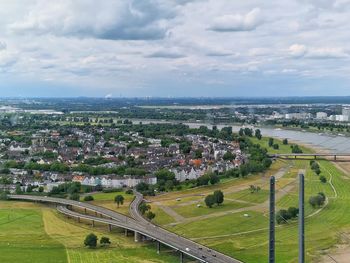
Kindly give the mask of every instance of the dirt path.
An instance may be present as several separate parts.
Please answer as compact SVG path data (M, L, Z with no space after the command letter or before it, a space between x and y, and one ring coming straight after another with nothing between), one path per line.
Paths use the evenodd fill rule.
M169 206L165 206L163 205L159 202L155 202L155 204L167 214L173 218L176 222L182 222L186 219L185 218L176 212L171 208Z
M174 223L168 224L172 226L182 223L188 223L200 220L217 217L238 213L246 211L254 210L255 211L265 212L268 210L269 204L269 200L266 201L260 204L256 204L252 206L226 211L216 213L193 217L188 218L184 218L182 221L178 221ZM276 195L276 202L282 198L292 190L295 186L296 181L292 181L292 182L288 184L277 192ZM282 169L276 173L275 177L278 178L284 177L283 176L287 170L285 167L282 171Z

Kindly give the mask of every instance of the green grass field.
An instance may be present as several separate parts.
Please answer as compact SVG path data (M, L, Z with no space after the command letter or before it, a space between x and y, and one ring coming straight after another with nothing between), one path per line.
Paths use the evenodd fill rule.
M99 226L93 228L83 223L79 224L72 220L67 219L52 209L46 207L28 203L27 202L0 202L0 262L23 263L92 263L98 262L105 263L155 263L178 262L178 256L172 253L164 252L159 255L156 252L155 245L151 243L134 243L132 237L125 237L117 228L110 234L105 227ZM83 241L86 235L93 232L99 237L104 236L109 236L113 244L108 248L88 249L83 246Z
M318 176L310 169L309 160L284 160L279 162L278 167L288 167L284 176L277 181L277 191L281 196L277 203L277 209L286 209L291 206L298 207L298 184L297 177L299 169L306 169L305 190L306 234L306 262L320 262L320 256L338 243L344 233L348 233L350 226L350 214L345 211L350 211L350 179L330 162L325 160L319 160L321 172L327 179L327 183L321 183ZM212 210L207 213L211 217L191 221L191 216L185 221L165 226L170 230L227 254L246 262L260 263L268 261L268 228L267 207L251 211L251 207L246 207L246 211L215 216L216 211ZM297 220L292 220L276 227L276 262L283 263L292 263L297 262L298 250L298 229ZM226 198L261 204L268 200L268 195L266 177L252 176L248 183L263 185L261 192L255 195L250 193L248 188L226 194ZM324 192L329 200L323 208L313 208L308 202L309 197L319 192ZM168 197L180 198L187 195L188 191L181 191L153 199L155 201L159 201L164 205L175 204ZM216 187L228 191L243 186L246 179L239 179L235 181L230 181ZM192 190L198 195L210 192L205 188ZM282 146L277 152L286 151L288 146ZM191 197L186 197L186 202L191 202ZM192 210L188 215L196 216ZM267 139L263 139L262 144L267 143ZM198 196L193 196L193 200L198 200ZM304 152L311 151L306 148Z
M133 199L134 199L134 195L130 194L126 194L123 192L115 192L111 193L98 193L93 195L94 199L95 200L90 203L100 206L113 210L126 215L129 215L129 206ZM114 197L118 195L122 195L124 198L124 203L118 207L114 201Z

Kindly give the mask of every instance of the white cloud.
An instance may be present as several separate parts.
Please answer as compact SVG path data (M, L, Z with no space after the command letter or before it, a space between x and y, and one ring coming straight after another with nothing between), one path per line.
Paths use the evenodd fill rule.
M270 1L248 0L244 1L218 0L67 0L54 1L39 0L1 0L0 17L0 72L0 96L6 85L2 78L28 80L28 87L36 81L48 80L56 86L67 85L77 87L81 90L100 90L99 94L120 94L119 90L126 90L132 95L159 95L164 87L173 86L173 94L181 92L175 86L186 87L183 94L200 94L190 91L196 87L202 93L202 86L209 85L207 90L216 96L218 80L227 86L248 87L259 93L259 88L265 86L259 76L272 76L266 86L280 84L279 74L285 76L301 84L308 78L316 79L325 76L342 78L350 83L349 70L348 41L350 34L347 26L350 10L346 5L350 0L292 0ZM243 94L248 90L243 88L241 94L237 89L230 95Z
M259 8L255 8L248 13L244 15L240 14L228 15L224 15L219 17L214 20L213 24L210 28L211 30L220 32L241 31L250 31L256 29L262 22L261 12Z
M7 47L6 43L1 41L0 42L0 51L3 50L5 50Z
M123 39L132 40L155 39L163 38L167 31L166 20L171 18L174 14L168 5L163 4L159 1L145 0L141 1L131 0L123 0L113 1L107 0L97 2L93 0L65 0L53 2L44 0L40 0L30 10L26 17L19 21L14 22L9 26L10 30L17 33L52 34L59 36L91 37L105 39Z
M296 57L301 57L305 55L307 50L306 46L305 45L295 44L294 44L289 47L289 51L291 55L291 56Z
M290 45L289 50L291 56L296 57L303 57L307 58L316 59L344 58L349 57L349 53L342 48L328 47L306 47L305 45L295 44L291 46Z

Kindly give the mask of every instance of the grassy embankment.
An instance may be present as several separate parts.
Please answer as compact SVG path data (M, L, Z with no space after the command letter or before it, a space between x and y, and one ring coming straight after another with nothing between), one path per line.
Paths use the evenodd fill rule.
M35 262L46 263L91 263L95 262L104 263L127 263L131 262L140 263L155 263L178 262L178 257L174 254L164 252L158 256L153 243L133 243L133 237L125 237L118 229L114 229L112 233L107 232L106 226L98 226L93 228L89 225L83 224L79 224L60 215L53 209L40 205L30 203L6 201L7 202L0 202L0 262L25 263L31 263ZM88 249L83 246L83 241L86 235L92 232L99 237L104 236L110 237L112 243L109 248Z

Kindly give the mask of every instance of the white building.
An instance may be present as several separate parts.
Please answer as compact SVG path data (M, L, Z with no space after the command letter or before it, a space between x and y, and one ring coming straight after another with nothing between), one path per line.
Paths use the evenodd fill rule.
M128 177L118 178L110 177L106 176L101 179L101 184L103 187L110 188L120 188L127 187L132 188L142 182L152 185L154 185L158 182L156 177L148 177L138 178Z
M316 118L319 119L324 120L322 119L327 119L328 115L326 112L317 112L316 114Z
M307 119L311 118L311 114L309 113L289 113L285 115L285 118L288 119Z

